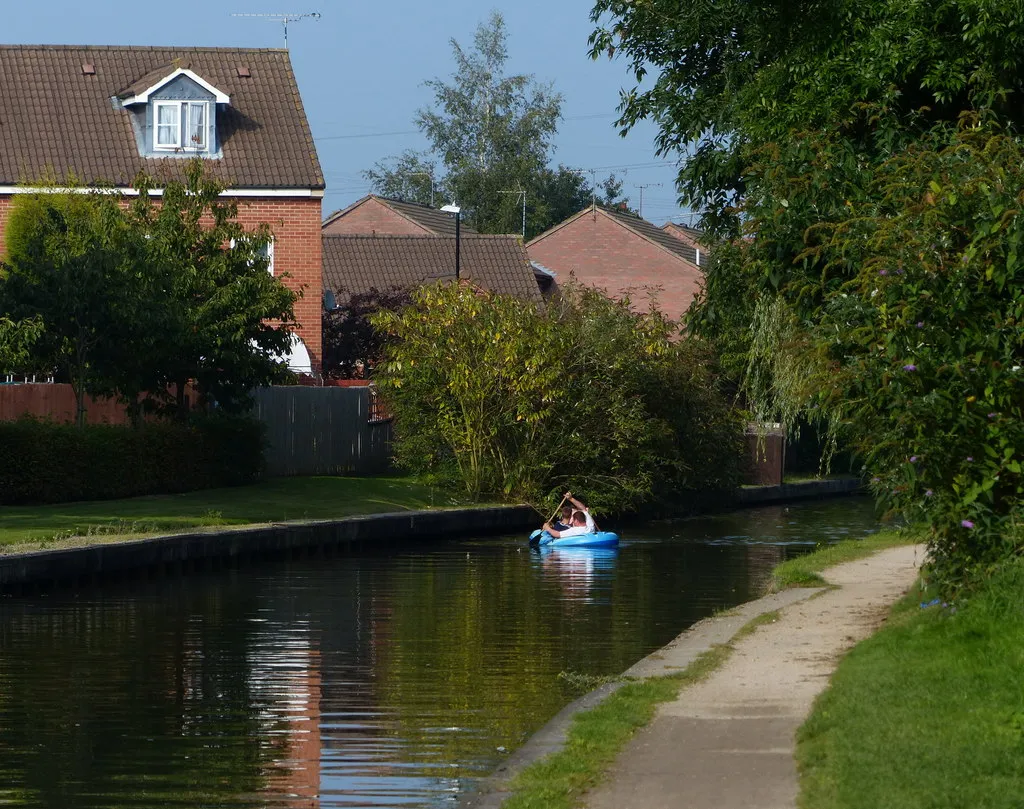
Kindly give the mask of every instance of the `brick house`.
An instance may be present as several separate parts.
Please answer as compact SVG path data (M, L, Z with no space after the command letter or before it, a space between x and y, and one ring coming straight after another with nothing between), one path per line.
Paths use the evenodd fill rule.
M239 205L239 221L248 229L267 223L275 236L268 249L272 273L283 275L286 285L303 293L295 305L298 338L292 360L307 354L313 370L319 367L321 352L321 227L324 180L287 51L266 49L133 47L121 46L0 46L0 233L4 228L14 194L30 192L39 178L73 176L84 185L112 185L127 197L135 193L132 182L141 171L156 178L179 175L184 158L202 157Z
M702 240L704 235L702 231L682 223L676 223L669 221L661 229L695 249L695 264L699 267L704 267L707 263L709 252Z
M531 259L556 273L563 280L572 275L581 283L605 290L614 297L626 294L640 307L654 295L663 313L677 321L687 309L703 282L703 273L698 266L695 248L649 222L629 213L593 205L536 237L526 245Z
M455 236L455 218L449 214L425 205L382 197L371 194L360 199L351 205L328 216L323 223L323 233L327 235L361 234L366 235L380 234L403 235L440 235ZM463 223L459 223L462 234L471 234L475 231Z

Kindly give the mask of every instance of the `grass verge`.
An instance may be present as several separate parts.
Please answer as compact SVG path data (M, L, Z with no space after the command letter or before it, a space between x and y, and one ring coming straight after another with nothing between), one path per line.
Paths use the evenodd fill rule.
M452 507L467 504L458 495L405 478L391 477L356 478L344 477L272 478L252 485L177 494L40 506L0 507L0 553L72 542L82 537L99 541L113 537L125 539L155 533L190 530L208 526L227 526L307 519L337 519L351 516L416 509Z
M874 809L885 806L906 809L1007 809L1020 806L1024 789L1024 629L1024 561L1018 559L1004 567L955 610L938 604L922 609L920 605L931 601L931 594L916 590L896 606L886 627L854 648L842 661L827 690L798 734L797 757L802 776L800 806L818 809Z
M563 749L526 768L510 784L511 795L502 805L503 809L570 809L576 806L579 797L597 784L621 750L638 729L642 728L651 720L658 705L674 698L683 687L702 680L722 664L731 652L731 645L719 645L705 652L681 673L667 676L627 682L592 709L574 716Z
M866 557L885 549L902 545L913 544L924 541L920 531L903 529L883 531L860 539L846 540L833 544L819 546L813 552L783 562L773 570L769 591L774 592L792 587L813 586L826 586L827 582L818 574L825 569L842 563Z

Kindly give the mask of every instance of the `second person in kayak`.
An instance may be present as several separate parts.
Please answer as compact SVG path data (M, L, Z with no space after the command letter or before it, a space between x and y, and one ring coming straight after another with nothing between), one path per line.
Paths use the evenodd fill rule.
M582 502L574 498L571 492L566 492L565 497L571 504L575 510L572 515L572 526L559 530L555 528L549 523L545 523L543 527L551 536L557 539L595 533L597 529L589 510Z

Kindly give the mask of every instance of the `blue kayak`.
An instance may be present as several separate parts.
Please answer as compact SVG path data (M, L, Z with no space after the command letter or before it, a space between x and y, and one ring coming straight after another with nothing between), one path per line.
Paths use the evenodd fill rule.
M537 529L530 536L530 545L556 547L606 547L618 545L619 540L617 534L603 531L562 538L556 538L547 532Z

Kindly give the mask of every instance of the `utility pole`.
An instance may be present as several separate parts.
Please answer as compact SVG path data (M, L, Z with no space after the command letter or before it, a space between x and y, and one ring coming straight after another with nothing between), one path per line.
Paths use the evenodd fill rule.
M647 184L634 184L634 186L640 190L640 197L638 209L638 215L642 218L643 195L644 189L651 187L661 187L663 183L649 183Z
M521 198L522 204L522 237L525 244L526 224L526 192L520 184L519 190L504 190L499 192L500 194L507 195L513 194Z
M296 13L295 14L279 13L234 13L230 16L237 17L259 18L271 20L282 23L284 34L284 48L288 50L288 24L291 22L297 22L305 18L310 18L318 21L321 17L320 12Z

